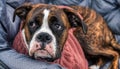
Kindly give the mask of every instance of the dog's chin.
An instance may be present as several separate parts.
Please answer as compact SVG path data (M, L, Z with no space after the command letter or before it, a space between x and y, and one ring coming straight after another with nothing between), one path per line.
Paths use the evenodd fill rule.
M34 56L36 59L40 57L43 58L51 58L55 56L49 53L45 50L37 50L34 54Z
M54 54L47 52L49 51L43 50L37 50L37 51L33 53L34 60L35 59L36 59L40 60L38 59L43 60L48 60L46 61L50 60L48 61L52 60L53 61L55 57L55 55L52 55Z
M60 55L56 54L58 55L54 55L49 53L45 50L39 50L35 52L34 52L32 57L35 59L40 60L44 60L50 62L52 62L57 59L60 58Z

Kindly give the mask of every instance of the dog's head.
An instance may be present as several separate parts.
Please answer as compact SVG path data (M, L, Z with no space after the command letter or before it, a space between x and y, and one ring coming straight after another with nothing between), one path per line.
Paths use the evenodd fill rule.
M52 60L59 58L60 56L65 42L68 34L67 33L70 28L75 27L81 26L83 30L84 34L86 32L87 28L85 24L84 24L79 16L79 15L76 11L69 7L59 6L51 5L41 4L37 4L33 5L28 3L26 3L15 10L14 15L13 22L15 18L15 15L17 15L24 21L25 21L22 26L22 28L24 39L26 43L26 45L29 51L29 55L32 56L37 59L38 58L43 58L48 59L48 58Z

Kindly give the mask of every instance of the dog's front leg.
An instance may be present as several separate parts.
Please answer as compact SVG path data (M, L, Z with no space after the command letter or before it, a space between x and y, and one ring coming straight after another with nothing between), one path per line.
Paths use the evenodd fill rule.
M104 49L102 50L98 49L96 50L91 50L91 54L98 55L102 55L108 57L112 57L113 59L111 64L108 69L118 69L118 66L119 54L115 51L111 49ZM99 69L100 66L96 65L98 66L93 65L95 66L91 66L90 69L96 69L94 68Z

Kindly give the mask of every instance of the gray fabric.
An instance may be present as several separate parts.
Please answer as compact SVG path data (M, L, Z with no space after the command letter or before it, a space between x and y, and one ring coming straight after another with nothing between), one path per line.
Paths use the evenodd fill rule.
M8 66L1 61L0 62L0 69L10 69Z
M120 20L119 17L120 19L120 1L119 3L120 0L94 0L96 1L92 1L92 5L91 8L92 8L102 15L106 21L108 25L114 34L120 35L120 30L119 32L120 28L120 22L119 24Z
M95 10L104 17L105 20L112 31L116 36L117 41L120 43L120 22L119 24L120 20L120 0L0 0L0 60L1 60L12 69L40 69L44 68L53 69L60 69L61 67L59 65L53 64L52 65L44 62L37 61L32 59L27 56L20 54L18 54L15 50L11 49L11 44L14 38L14 37L17 33L19 27L20 21L20 20L17 16L15 21L13 24L12 20L14 9L19 6L25 2L40 3L54 4L59 5L74 5L85 6ZM103 69L107 69L108 65L109 67L110 62L107 62L103 67Z
M83 6L87 6L87 7L92 4L90 4L91 2L91 0L64 0L66 1L60 0L50 0L52 4L59 5L66 5L67 6L74 5L79 6L77 5Z
M27 1L23 0L6 0L6 3L12 7L15 8L19 6L25 2Z

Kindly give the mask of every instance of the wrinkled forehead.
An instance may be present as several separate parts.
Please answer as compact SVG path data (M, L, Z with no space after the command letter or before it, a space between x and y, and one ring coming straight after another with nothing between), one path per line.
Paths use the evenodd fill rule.
M29 20L33 19L37 17L42 18L46 15L44 14L48 14L48 18L52 17L53 16L57 17L58 18L62 18L60 17L64 16L63 11L55 6L51 6L47 5L49 6L42 6L44 7L39 6L32 9L29 13L27 17L27 20ZM49 12L50 13L47 12L48 10Z

